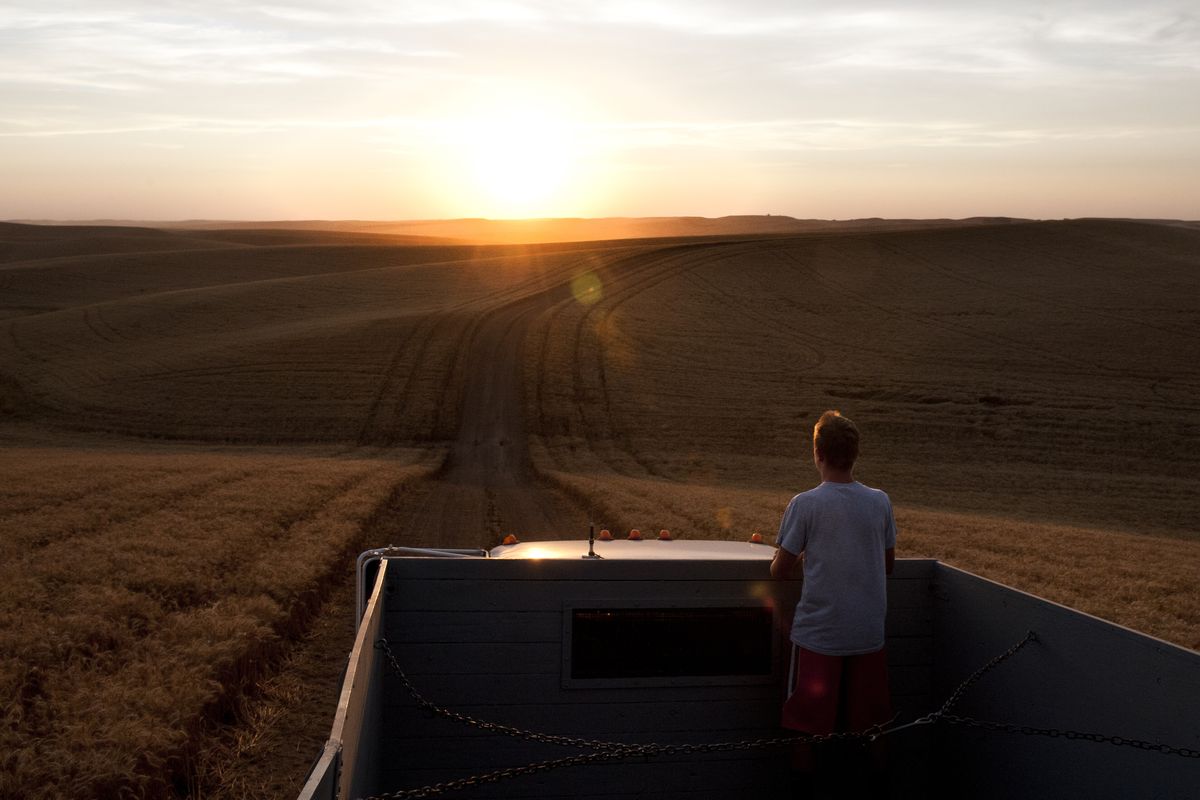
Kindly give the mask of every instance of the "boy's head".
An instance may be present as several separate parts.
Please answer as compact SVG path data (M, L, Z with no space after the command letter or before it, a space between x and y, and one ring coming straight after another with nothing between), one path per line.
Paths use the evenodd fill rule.
M813 435L814 458L838 470L851 470L858 456L859 450L859 431L851 420L842 416L838 410L829 410L823 413L815 425Z

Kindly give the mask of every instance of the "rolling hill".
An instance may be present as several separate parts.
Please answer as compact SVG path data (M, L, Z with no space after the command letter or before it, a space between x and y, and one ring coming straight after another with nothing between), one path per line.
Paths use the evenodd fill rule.
M1182 222L1124 220L804 221L770 218L424 223L325 223L60 226L0 225L0 587L0 692L12 699L0 730L0 796L73 797L290 794L326 733L328 700L312 686L335 683L348 629L321 621L347 614L354 552L381 543L486 547L509 531L527 539L581 535L591 520L615 530L670 528L677 536L734 538L774 529L787 498L812 484L809 430L821 410L839 407L864 433L859 477L888 491L897 507L900 555L936 557L1188 646L1200 647L1200 531L1200 227ZM232 761L267 765L235 780ZM238 725L260 725L236 744Z

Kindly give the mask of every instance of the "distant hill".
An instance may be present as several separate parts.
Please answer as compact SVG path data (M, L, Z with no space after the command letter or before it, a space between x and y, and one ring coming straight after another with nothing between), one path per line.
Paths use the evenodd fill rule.
M937 228L1003 224L1028 221L1003 217L980 217L924 220L868 218L844 220L798 219L789 216L767 215L742 215L713 218L701 217L646 217L560 218L509 220L474 218L443 220L372 221L368 220L304 220L238 221L218 220L140 221L100 220L81 222L26 221L41 225L89 225L111 230L115 226L133 226L179 231L222 231L221 240L245 242L233 232L255 232L256 243L268 243L265 231L330 232L345 234L425 237L432 240L506 244L709 236L791 234L819 231L841 231L892 230L906 228Z

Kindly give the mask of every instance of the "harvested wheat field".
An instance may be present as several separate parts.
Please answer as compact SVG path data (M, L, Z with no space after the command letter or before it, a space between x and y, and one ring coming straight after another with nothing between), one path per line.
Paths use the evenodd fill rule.
M900 556L932 556L1189 647L1200 648L1200 447L1200 226L1132 221L885 223L764 228L747 217L731 232L654 220L653 232L675 238L493 245L389 233L386 227L205 230L0 225L0 676L5 704L0 746L0 797L250 797L294 794L326 732L351 625L346 599L356 552L373 544L488 546L510 531L528 539L581 535L590 518L615 529L669 527L677 537L713 538L772 532L790 495L813 484L807 437L819 412L835 407L858 422L865 439L859 477L890 492L898 512ZM467 237L471 226L419 229ZM492 226L475 241L510 239Z

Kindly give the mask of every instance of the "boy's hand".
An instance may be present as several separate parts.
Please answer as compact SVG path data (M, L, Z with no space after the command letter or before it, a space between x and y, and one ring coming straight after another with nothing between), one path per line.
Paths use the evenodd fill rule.
M773 578L782 579L791 578L797 564L801 563L803 555L797 556L785 550L781 547L777 547L776 551L770 567L770 573Z

